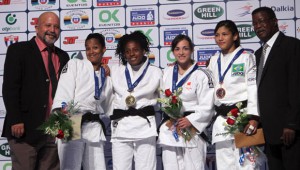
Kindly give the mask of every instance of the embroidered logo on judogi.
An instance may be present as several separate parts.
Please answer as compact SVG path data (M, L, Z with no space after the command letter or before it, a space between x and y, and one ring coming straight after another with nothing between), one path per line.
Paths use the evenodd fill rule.
M245 75L244 70L245 72L244 67L244 63L240 63L242 64L233 64L232 67L232 71L231 75L234 76L244 76Z
M68 64L66 64L63 68L61 74L62 72L62 74L67 72L68 66Z

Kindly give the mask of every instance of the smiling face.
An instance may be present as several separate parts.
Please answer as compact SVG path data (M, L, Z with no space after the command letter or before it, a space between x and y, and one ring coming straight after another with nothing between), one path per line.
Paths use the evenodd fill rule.
M222 53L225 54L233 52L236 48L235 46L235 42L238 38L238 34L233 35L231 31L227 28L224 26L222 26L216 31L215 36L215 41L217 45L221 48Z
M279 30L278 28L277 19L275 18L271 18L268 14L267 12L261 11L262 12L258 12L252 15L252 23L256 34L261 41L266 42Z
M125 57L127 61L131 66L135 66L141 64L144 56L145 54L145 52L137 42L133 41L130 41L126 43L125 48L125 52L124 50L125 56Z
M87 58L93 65L96 71L97 70L100 68L102 57L106 50L106 48L101 45L98 40L94 38L90 38L92 39L87 40L85 45Z
M175 47L173 51L173 53L176 59L178 64L181 65L188 65L192 63L191 55L193 51L194 50L190 48L190 45L188 41L184 39L180 41L179 41Z
M37 32L37 37L41 40L48 46L53 46L56 41L58 40L60 31L60 26L59 19L55 13L50 12L46 12L42 14L41 15L38 20L38 24L35 26L36 34Z

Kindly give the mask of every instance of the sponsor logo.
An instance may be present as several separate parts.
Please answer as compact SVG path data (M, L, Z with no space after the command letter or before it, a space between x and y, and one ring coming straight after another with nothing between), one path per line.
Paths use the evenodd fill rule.
M175 37L180 34L184 35L188 35L188 30L167 30L169 31L164 31L164 45L171 45L172 42Z
M30 24L30 25L34 25L34 26L38 24L38 18L32 18Z
M88 5L87 0L67 0L68 4L66 4L66 7L87 7ZM81 2L78 2L79 1Z
M218 50L197 50L197 62L198 66L205 67L206 67L208 61L211 57L212 56L216 54L217 52L218 54Z
M65 16L64 17L64 24L70 29L78 29L85 28L88 24L89 20L89 16L88 15L85 11L81 10L74 10L67 12Z
M103 35L105 37L106 47L108 49L112 49L117 47L117 44L119 40L122 36L122 35L118 30L114 29L107 29L105 30L100 30L99 33Z
M11 13L7 15L6 18L6 23L10 25L14 25L17 21L16 16L16 14L11 14Z
M279 26L280 31L286 34L287 33L286 29L287 31L288 26L285 22L280 25Z
M173 65L176 60L176 58L173 58L171 54L172 54L172 51L170 50L168 50L167 55L167 59L169 63L167 64L168 66Z
M231 75L234 76L244 76L244 63L240 63L242 64L233 64L232 67L232 71Z
M8 144L9 143L5 143L1 145L0 148L0 153L1 155L6 157L10 157L10 148Z
M101 10L99 13L99 19L100 23L99 26L120 26L120 21L117 17L117 13L119 12L119 9L116 9L112 11L108 10Z
M97 0L97 6L116 6L121 5L121 0Z
M239 33L240 39L250 39L256 36L255 32L252 26L253 25L247 24L240 24L242 25L237 25L237 26Z
M10 5L11 0L0 0L0 5Z
M208 29L201 31L201 34L205 36L214 36L215 35L214 30L215 29Z
M140 11L130 11L130 22L131 26L142 25L155 25L154 16L154 10L144 10Z
M6 36L5 35L4 40L6 47L8 47L10 45L15 43L18 42L19 38L19 36L9 35L11 36Z
M283 12L294 11L294 7L292 6L287 5L287 6L282 5L282 6L277 7L275 6L271 6L271 9L276 12Z
M252 13L250 12L252 7L254 7L249 3L246 4L246 5L238 9L240 9L244 11L244 12L238 14L239 17L243 17L247 15L250 15Z
M210 4L208 5L204 5L197 8L196 8L194 12L195 16L201 19L205 20L209 20L218 18L224 14L224 9L221 7L217 5Z
M67 37L63 38L65 39L63 42L63 44L67 44L65 45L70 44L75 44L76 39L78 39L78 36L74 36L72 37Z
M175 9L168 11L166 16L164 16L164 19L169 20L180 20L188 18L186 17L188 16L183 16L187 13L183 10L178 9Z
M155 61L155 55L153 54L149 54L148 57L150 63L153 64Z

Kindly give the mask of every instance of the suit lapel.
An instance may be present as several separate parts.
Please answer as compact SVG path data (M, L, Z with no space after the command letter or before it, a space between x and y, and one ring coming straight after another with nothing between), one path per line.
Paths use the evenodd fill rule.
M280 32L272 47L270 52L265 63L262 74L260 83L261 85L261 81L262 82L267 71L269 66L272 61L273 57L277 54L278 54L278 50L281 50L277 47L280 45L282 39L285 35L281 32ZM262 50L262 48L258 49L260 50L258 54L258 56L261 56Z

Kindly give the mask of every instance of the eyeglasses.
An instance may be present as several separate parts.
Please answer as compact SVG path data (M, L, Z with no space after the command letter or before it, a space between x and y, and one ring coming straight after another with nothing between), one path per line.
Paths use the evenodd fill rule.
M256 21L253 21L252 24L253 26L257 26L258 24L261 25L266 25L269 21L273 19L274 18L269 18L267 19L260 19Z

